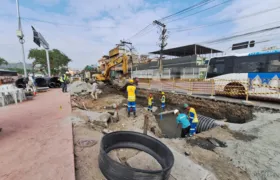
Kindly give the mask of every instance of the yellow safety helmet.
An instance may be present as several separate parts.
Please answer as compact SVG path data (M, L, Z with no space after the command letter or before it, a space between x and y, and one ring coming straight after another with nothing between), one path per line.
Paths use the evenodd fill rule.
M162 92L160 93L163 95L166 93Z
M129 83L133 83L134 82L132 78L131 80L130 78Z

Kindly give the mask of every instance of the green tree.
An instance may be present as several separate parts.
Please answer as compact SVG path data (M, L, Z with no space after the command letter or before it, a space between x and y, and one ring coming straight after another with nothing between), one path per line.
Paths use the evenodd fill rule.
M71 62L71 59L66 55L64 53L57 49L54 49L49 51L50 67L52 76L53 75L58 75L64 73L65 69L67 69L68 63ZM33 70L36 65L40 65L40 68L41 72L45 73L47 72L47 68L46 53L44 49L31 49L29 52L28 58L30 59L34 59L33 64Z
M0 65L8 65L8 63L5 59L0 57Z
M24 74L24 70L20 68L6 68L11 71L15 71L20 74ZM32 73L32 71L28 69L27 68L27 73Z

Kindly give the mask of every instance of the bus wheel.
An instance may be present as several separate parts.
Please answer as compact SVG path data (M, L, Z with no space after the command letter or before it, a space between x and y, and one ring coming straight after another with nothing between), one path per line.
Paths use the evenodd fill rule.
M224 92L226 96L237 97L245 97L246 93L245 95L245 89L243 85L242 84L233 82L234 83L231 83L227 84L224 90Z

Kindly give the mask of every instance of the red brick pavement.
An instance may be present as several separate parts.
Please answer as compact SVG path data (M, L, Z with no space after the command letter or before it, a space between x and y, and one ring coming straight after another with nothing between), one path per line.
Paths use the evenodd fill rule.
M67 118L71 113L69 93L63 94L60 89L56 89L43 93L39 94L31 101L24 102L17 105L11 105L4 107L0 107L0 127L4 129L0 133L0 180L75 180L74 166L73 145L72 128L72 124Z

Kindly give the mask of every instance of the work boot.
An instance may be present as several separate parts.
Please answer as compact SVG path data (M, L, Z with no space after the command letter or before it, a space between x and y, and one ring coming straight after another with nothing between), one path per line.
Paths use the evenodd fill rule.
M130 117L130 112L128 112L128 117Z
M136 115L136 112L134 112L134 117L138 117Z

